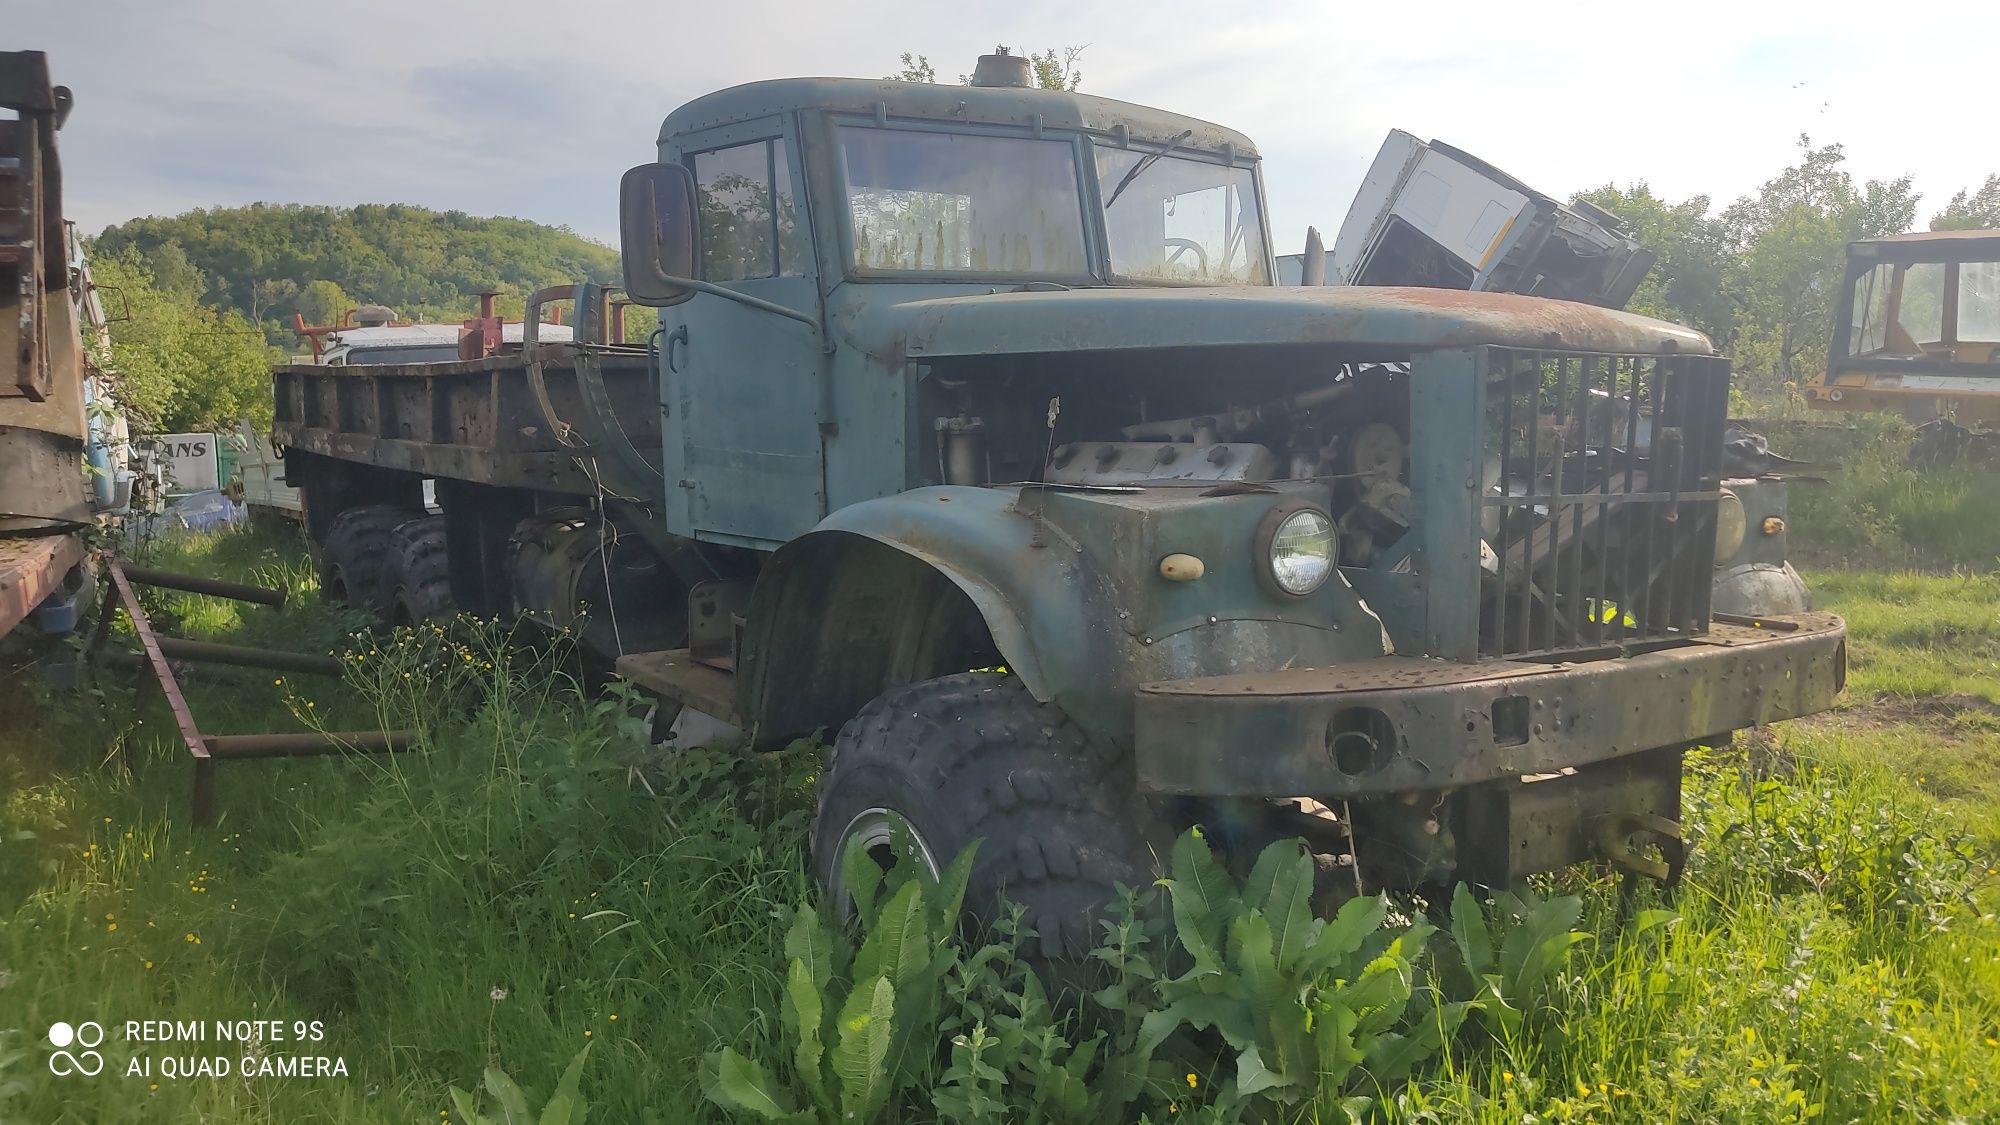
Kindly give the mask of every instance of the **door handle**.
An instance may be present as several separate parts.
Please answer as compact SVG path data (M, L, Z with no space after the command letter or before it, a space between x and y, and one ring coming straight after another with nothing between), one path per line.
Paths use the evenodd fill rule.
M678 374L681 370L681 365L689 340L689 331L687 325L683 324L674 329L666 338L665 358L668 368Z

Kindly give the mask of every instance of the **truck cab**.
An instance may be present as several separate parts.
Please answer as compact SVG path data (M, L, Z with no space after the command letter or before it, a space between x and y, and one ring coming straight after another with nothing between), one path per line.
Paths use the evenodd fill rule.
M645 349L623 348L599 327L594 287L579 286L576 342L470 364L280 369L277 428L319 514L378 529L435 476L457 605L561 621L586 602L610 667L662 703L718 716L767 749L818 736L830 742L812 844L814 871L837 897L844 856L886 857L900 838L936 867L979 839L971 900L1015 899L1044 954L1079 955L1092 941L1091 911L1150 877L1172 833L1199 823L1232 856L1293 834L1327 857L1328 895L1466 879L1499 883L1595 857L1666 879L1677 871L1680 754L1743 727L1824 709L1840 688L1843 625L1829 614L1717 620L1709 602L1721 518L1728 365L1697 331L1611 310L1517 295L1389 287L1276 287L1256 147L1242 134L1197 119L1089 95L1031 88L1022 58L990 55L967 87L814 77L755 83L704 96L666 116L657 155L619 185L626 296L659 309L659 329ZM361 566L358 534L327 550Z
M1511 292L1623 308L1655 262L1656 255L1625 231L1617 217L1585 201L1564 204L1476 156L1438 140L1426 142L1403 130L1391 130L1370 166L1329 251L1324 280L1335 285L1407 285L1492 292ZM1287 255L1278 259L1280 284L1301 284L1303 255Z
M1835 301L1835 321L1825 372L1806 381L1808 404L1818 409L1899 411L1920 422L1949 415L1972 427L2000 425L2000 231L1932 231L1855 241L1848 246L1842 290Z

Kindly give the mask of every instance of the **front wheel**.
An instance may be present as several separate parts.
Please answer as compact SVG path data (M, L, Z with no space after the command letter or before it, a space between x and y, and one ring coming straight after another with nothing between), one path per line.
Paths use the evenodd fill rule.
M1094 944L1095 919L1116 897L1118 886L1139 887L1154 878L1153 818L1136 791L1129 755L1088 737L1057 708L1034 700L1016 678L1003 674L970 672L899 687L874 700L841 730L821 785L812 836L812 865L823 888L837 900L843 895L838 876L850 840L886 866L894 861L893 824L898 817L907 825L918 860L935 873L975 841L980 841L968 883L968 909L987 918L1001 896L1023 905L1023 952L1047 960L1081 960Z

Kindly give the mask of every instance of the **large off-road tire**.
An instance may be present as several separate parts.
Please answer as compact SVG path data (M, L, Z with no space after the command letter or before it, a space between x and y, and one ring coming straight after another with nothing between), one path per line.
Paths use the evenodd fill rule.
M390 551L390 536L397 527L423 514L395 505L365 505L342 511L330 525L320 557L321 594L324 600L365 610L386 618L389 589L386 581L394 560Z
M816 876L830 895L841 898L839 874L848 839L858 837L879 863L893 860L892 813L908 823L915 846L934 868L945 868L967 845L980 841L968 883L967 906L978 917L989 917L1000 895L1023 906L1023 952L1042 961L1071 961L1082 958L1095 942L1095 916L1116 898L1116 886L1140 887L1154 878L1158 837L1150 811L1137 794L1129 754L1089 738L1056 707L1036 702L1017 679L1003 674L973 672L897 687L869 704L841 730L820 786L812 837L812 861Z
M406 521L392 530L388 542L391 560L385 579L388 611L391 625L412 626L427 620L449 616L456 611L450 590L445 519L440 515Z

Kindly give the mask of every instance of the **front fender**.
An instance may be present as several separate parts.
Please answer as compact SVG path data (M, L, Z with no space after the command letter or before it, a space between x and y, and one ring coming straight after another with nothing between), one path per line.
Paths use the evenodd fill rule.
M1055 703L1092 732L1129 740L1132 690L1112 585L1083 549L1048 524L1015 510L1016 490L939 485L845 506L776 552L761 572L749 608L739 680L739 704L765 742L836 726L892 683L894 662L860 650L876 645L893 648L912 626L892 624L931 575L943 577L975 607L1006 665L1037 700Z

